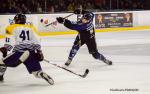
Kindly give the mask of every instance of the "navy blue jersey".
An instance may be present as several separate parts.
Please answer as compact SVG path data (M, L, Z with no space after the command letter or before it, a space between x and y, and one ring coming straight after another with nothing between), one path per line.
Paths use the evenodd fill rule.
M79 35L81 40L87 40L95 36L95 31L93 23L94 14L90 12L87 13L92 16L91 17L91 18L88 23L82 23L81 21L77 22L75 22L65 19L64 26L65 26L70 29L78 31ZM83 15L84 17L84 14Z

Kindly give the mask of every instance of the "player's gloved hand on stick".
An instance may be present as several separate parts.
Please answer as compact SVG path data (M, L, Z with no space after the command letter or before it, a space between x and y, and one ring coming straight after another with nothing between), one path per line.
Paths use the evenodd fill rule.
M56 19L59 23L63 23L65 19L61 17L57 17Z
M36 56L37 54L37 58L39 61L43 61L44 57L44 56L41 50L37 50Z

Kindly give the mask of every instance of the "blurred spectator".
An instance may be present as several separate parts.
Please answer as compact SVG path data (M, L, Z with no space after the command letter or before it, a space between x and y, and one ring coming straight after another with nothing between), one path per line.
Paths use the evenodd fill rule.
M26 6L24 5L26 4L22 4L21 6L21 10L23 11L20 12L25 13L30 13L30 12Z
M0 13L16 13L20 12L27 13L38 13L51 12L49 13L57 12L61 12L68 11L68 12L72 11L80 6L84 7L82 8L84 9L96 11L96 10L101 11L106 10L114 10L118 9L125 10L137 10L146 9L150 9L149 3L150 5L150 0L0 0L1 2L0 9Z
M67 10L70 12L74 10L75 8L75 2L72 0L70 0L70 2L68 6L67 5Z
M101 5L104 0L94 0L95 7L96 9L100 9L101 7Z
M65 0L60 0L59 3L59 11L66 11L66 7L64 1Z
M94 9L94 4L92 2L88 1L87 3L86 1L86 7L84 7L88 10Z
M38 13L42 13L43 11L42 10L42 6L41 8L40 3L38 3L37 6L37 11Z

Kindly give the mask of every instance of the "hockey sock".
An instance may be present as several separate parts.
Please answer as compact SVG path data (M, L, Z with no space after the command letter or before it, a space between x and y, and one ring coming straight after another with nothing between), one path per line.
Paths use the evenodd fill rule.
M98 59L104 61L106 59L103 55L98 52L94 53L91 55L96 59Z
M4 80L4 75L7 68L8 67L2 66L0 66L0 82L3 82Z
M5 65L2 58L1 60L0 58L0 66L1 66Z
M3 66L0 66L0 76L3 76L7 68L8 67Z
M73 45L69 55L68 59L72 60L76 54L80 47L78 46L80 45Z

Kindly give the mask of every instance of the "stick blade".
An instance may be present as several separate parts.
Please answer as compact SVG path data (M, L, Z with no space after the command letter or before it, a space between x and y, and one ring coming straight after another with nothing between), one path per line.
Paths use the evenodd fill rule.
M86 69L84 75L83 73L82 77L85 78L89 72L89 69Z

